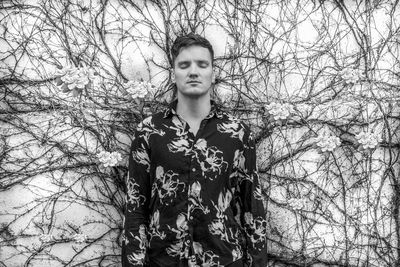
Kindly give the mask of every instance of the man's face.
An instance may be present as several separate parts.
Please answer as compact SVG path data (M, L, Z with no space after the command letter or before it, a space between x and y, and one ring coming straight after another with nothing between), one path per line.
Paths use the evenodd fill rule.
M182 97L197 98L208 94L212 84L215 78L213 70L211 54L207 48L199 46L190 46L181 50L175 60L174 67L174 72L178 98Z

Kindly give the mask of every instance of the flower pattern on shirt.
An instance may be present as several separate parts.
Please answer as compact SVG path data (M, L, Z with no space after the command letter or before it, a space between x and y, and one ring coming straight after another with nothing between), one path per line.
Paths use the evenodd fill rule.
M180 152L185 154L187 156L190 150L189 143L184 137L180 137L179 139L174 140L169 144L168 145L169 151L172 153L176 153Z
M217 130L221 132L222 133L224 133L231 134L229 135L233 138L237 138L242 141L243 139L244 133L244 129L240 128L240 124L236 119L231 116L228 117L232 120L231 121L227 123L223 123L219 125L218 124Z
M139 192L139 185L133 180L128 180L127 185L127 203L129 203L133 208L138 207L143 204L145 200L145 196L141 195Z
M244 213L245 219L245 229L247 234L250 238L251 242L256 243L260 242L264 242L266 238L265 234L266 225L266 221L263 217L259 216L254 219L252 213L248 212Z
M204 176L208 179L212 180L218 177L222 172L226 170L228 166L226 161L224 161L223 154L225 153L214 146L208 147L205 139L199 139L195 145L197 149L196 150L196 158L200 166Z
M156 134L162 136L166 133L162 130L157 129L157 128L153 123L150 116L149 118L144 119L137 129L140 129L142 131L144 140L145 140L147 143L151 135Z
M179 175L170 170L169 169L166 173L161 165L156 168L156 179L153 185L152 190L152 197L157 193L161 204L169 205L173 202L177 195L178 191L183 191L186 185L178 179Z
M148 173L150 166L150 160L147 153L146 154L146 149L143 147L138 147L137 150L132 152L132 156L135 161L145 166L146 166L146 170Z
M127 180L127 196L124 229L123 256L123 266L142 266L150 261L162 266L178 266L180 261L186 261L189 266L224 266L240 260L255 266L266 266L266 223L263 202L263 192L257 172L255 143L249 127L236 118L222 111L213 103L209 115L202 121L196 136L190 130L190 126L177 114L175 101L165 110L147 118L139 125L133 139L129 157L129 170Z
M201 211L205 214L209 213L210 211L208 207L204 205L201 195L201 185L198 181L196 182L195 182L189 187L188 196L190 202L189 205L189 210L191 211L195 211L193 210L198 209Z
M127 255L128 262L133 265L142 265L143 262L145 258L147 245L146 226L142 224L139 228L138 235L133 235L131 239L131 240L138 241L138 248L134 251L131 254ZM130 238L125 238L125 241L128 245L129 243Z
M188 234L187 232L188 228L188 224L187 219L185 214L181 213L182 214L179 214L176 220L176 227L172 227L168 225L168 227L170 231L176 234L176 242L167 247L167 251L168 255L175 256L179 256L179 258L184 258L184 257L187 253L188 247L184 248L183 246L185 241L184 239Z
M194 254L201 260L199 261L203 263L202 264L201 266L224 266L219 264L219 257L213 252L209 250L204 251L202 246L201 243L197 242L193 242L193 246ZM197 257L192 257L189 262L192 264L190 265L189 263L189 266L197 266L201 267L197 263L195 259Z
M149 230L149 242L151 241L153 237L157 237L162 240L165 239L166 235L163 231L160 231L159 216L160 216L158 210L156 210L151 217L150 221Z

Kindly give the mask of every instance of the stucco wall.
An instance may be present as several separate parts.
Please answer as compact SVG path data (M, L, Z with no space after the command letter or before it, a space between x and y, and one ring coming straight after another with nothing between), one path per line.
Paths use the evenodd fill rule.
M218 81L213 94L216 100L251 125L256 137L258 149L258 166L262 179L268 223L268 242L270 266L395 266L400 264L399 255L400 222L399 139L400 8L395 1L379 1L374 4L357 1L197 1L195 5L190 1L38 1L4 2L0 15L1 84L0 121L0 191L0 266L119 266L127 155L130 142L137 123L146 116L164 107L170 99L170 47L175 37L183 32L195 31L211 41L215 50Z

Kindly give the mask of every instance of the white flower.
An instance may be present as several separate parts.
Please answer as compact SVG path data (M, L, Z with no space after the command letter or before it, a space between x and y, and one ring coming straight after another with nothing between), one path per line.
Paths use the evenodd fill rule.
M43 234L39 237L40 241L43 241L41 242L46 243L52 241L54 237L52 235L48 234Z
M304 199L298 198L289 198L287 202L289 206L293 208L295 210L299 210L304 208L307 203L308 202Z
M370 132L361 132L354 136L364 149L372 149L376 147L379 143L381 140L381 138L374 133Z
M149 93L150 90L151 92L152 85L151 83L143 81L129 81L123 85L126 91L131 94L132 98L136 99L137 98L145 98Z
M118 152L112 152L112 153L105 151L101 151L101 152L97 154L97 156L99 160L103 165L105 167L110 167L115 166L119 163L118 162L122 160L122 157L120 153Z
M360 80L364 78L363 72L362 70L350 68L343 68L339 73L339 74L345 82L345 83L349 84L353 84Z
M276 103L273 102L268 105L266 105L266 108L269 114L271 114L275 120L285 119L289 117L291 113L295 112L294 111L293 105L285 103L284 104Z
M328 151L332 151L341 144L341 139L335 136L331 135L325 134L320 134L316 139L317 146L319 146L323 152Z
M80 76L75 79L76 80L72 82L74 83L69 84L68 87L69 89L78 88L82 89L89 83L89 79L87 77L83 76L80 75Z
M64 68L56 71L56 75L60 76L62 83L63 84L67 85L68 89L71 89L78 88L82 89L92 81L95 79L95 72L93 68L87 67L78 68L69 66L68 66Z
M88 236L80 233L78 234L74 234L72 237L73 240L78 243L82 243L86 241L88 237L86 237Z
M61 69L57 69L55 73L56 76L62 76L66 75L66 74L71 72L75 70L77 68L75 68L71 66L67 66Z

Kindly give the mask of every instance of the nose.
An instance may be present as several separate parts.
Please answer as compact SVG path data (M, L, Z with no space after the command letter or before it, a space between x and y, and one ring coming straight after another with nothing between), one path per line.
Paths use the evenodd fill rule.
M197 68L196 64L192 64L190 67L189 74L190 77L197 77L198 75L198 66Z

